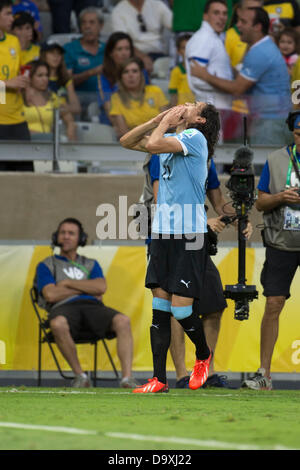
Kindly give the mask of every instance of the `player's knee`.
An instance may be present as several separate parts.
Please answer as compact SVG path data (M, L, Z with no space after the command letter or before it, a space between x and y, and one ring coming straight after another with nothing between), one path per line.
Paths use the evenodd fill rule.
M192 315L193 311L193 306L191 305L187 306L181 306L179 307L175 306L171 306L171 311L175 319L179 321L179 320L183 320L187 318Z
M266 298L266 304L265 315L270 316L279 316L280 313L285 303L286 298L283 296L271 296Z

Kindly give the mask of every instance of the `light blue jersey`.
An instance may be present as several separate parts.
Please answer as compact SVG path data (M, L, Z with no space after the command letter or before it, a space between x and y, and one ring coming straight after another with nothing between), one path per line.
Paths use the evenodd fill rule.
M245 55L242 68L240 74L248 80L253 81L253 85L247 93L249 105L252 114L254 114L258 117L268 119L278 119L285 118L290 110L291 106L290 89L290 79L286 64L280 51L272 39L268 35L260 41L254 44Z
M159 187L157 206L152 227L152 232L159 234L184 234L203 233L207 232L206 217L204 206L206 194L205 185L208 173L207 164L208 152L206 139L200 131L194 128L185 130L179 134L165 134L165 137L176 137L181 144L182 148L182 152L178 153L160 154L160 164Z

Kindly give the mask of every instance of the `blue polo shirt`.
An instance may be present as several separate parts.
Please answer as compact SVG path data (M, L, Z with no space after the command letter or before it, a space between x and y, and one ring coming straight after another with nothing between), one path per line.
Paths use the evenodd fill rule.
M99 48L97 53L95 56L83 48L81 44L80 39L78 39L64 45L65 53L65 60L66 66L68 70L72 70L73 75L81 73L94 68L102 64L104 55L105 44L103 42L99 42ZM93 76L76 87L76 91L89 92L98 92L98 76Z
M253 86L247 92L249 108L253 114L260 118L269 119L279 119L286 118L290 110L291 106L290 78L286 64L280 51L272 39L268 35L261 40L254 44L245 55L240 73L245 78L253 82Z

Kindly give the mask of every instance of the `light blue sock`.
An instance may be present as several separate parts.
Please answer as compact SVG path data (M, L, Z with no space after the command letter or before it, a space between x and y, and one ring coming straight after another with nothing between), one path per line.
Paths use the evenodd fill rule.
M152 307L154 310L158 310L171 313L171 302L168 300L156 297L153 297L152 303Z
M191 306L183 306L181 307L171 306L171 311L173 315L176 320L181 320L186 318L192 315L193 311L193 305L189 305Z

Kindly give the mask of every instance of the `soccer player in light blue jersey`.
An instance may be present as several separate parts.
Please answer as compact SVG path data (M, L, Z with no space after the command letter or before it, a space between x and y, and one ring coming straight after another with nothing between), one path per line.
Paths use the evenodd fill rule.
M154 370L154 377L146 384L134 390L135 393L147 393L168 392L166 373L166 360L171 334L170 321L173 314L196 347L196 361L189 383L190 388L196 389L202 386L207 379L211 353L207 345L201 320L193 308L194 298L201 300L207 255L205 199L208 159L213 156L214 147L217 142L220 128L219 116L215 107L209 104L198 102L174 107L130 131L121 138L120 142L125 147L135 150L160 154L160 169L158 203L152 227L152 238L149 262L146 279L146 287L151 288L154 294L153 303L153 319L150 331ZM171 128L176 128L176 132L168 133Z

